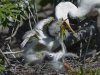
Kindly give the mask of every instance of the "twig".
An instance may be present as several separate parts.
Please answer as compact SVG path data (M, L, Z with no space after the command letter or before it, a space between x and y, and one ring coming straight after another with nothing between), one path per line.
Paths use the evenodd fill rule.
M22 53L24 50L20 51L12 52L3 52L3 54L13 54Z
M35 0L33 0L34 9L36 16L36 21L38 22L37 10L36 7Z
M100 55L100 51L96 53L96 56Z
M15 28L14 29L15 25L14 25L12 30L11 35L13 35ZM15 22L16 24L16 20L15 18ZM10 41L11 43L11 38ZM17 19L17 16L16 17Z
M8 59L4 54L0 48L0 52L3 56L8 64L9 66L10 64L10 63Z
M31 15L32 16L35 23L36 24L37 23L31 10L29 6L28 5L28 9Z
M21 17L21 19L20 24L18 24L13 34L5 39L5 40L9 40L16 35L17 32L20 26L22 26L23 22Z
M84 57L84 63L85 65L86 54L88 50L90 43L92 36L92 30L91 28L90 34L87 45Z
M80 46L80 58L82 55L82 51L83 43L81 41Z
M30 18L30 12L29 15L29 25L31 30L32 30L32 26Z
M11 53L14 58L14 60L15 58L17 62L19 62L16 58L16 56L12 53ZM12 52L11 48L10 48L9 44L7 44L9 51Z
M10 48L9 44L7 44L9 51L12 52L11 48ZM15 55L13 53L12 56L16 59Z

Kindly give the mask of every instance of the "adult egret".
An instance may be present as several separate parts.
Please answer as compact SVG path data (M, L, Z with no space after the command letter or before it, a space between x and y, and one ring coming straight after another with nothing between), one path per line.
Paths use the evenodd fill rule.
M71 10L72 12L72 8L74 10L78 9L77 8L73 3L69 2L61 2L56 6L55 11L55 15L58 20L61 19L66 20L66 21L69 25L69 22L68 15Z
M68 13L70 17L74 18L78 17L78 18L86 16L89 12L89 14L93 12L93 11L97 11L100 15L100 0L94 0L96 1L92 0L80 0L78 1L79 5L77 8L73 3L69 2L61 2L56 6L55 11L56 13L55 14L57 19L60 19L61 18L65 20L67 19L68 24L69 22L68 17Z
M73 10L71 9L75 9L76 11L77 7L75 5L70 2L61 2L56 6L55 11L55 15L58 20L61 19L66 22L67 29L68 28L69 28L71 32L76 33L74 31L70 26L69 20L68 17L69 12Z
M56 6L55 11L56 13L55 14L57 18L58 19L62 18L62 19L66 20L66 21L69 25L68 15L72 18L80 18L93 15L96 14L97 16L97 41L98 49L96 50L100 50L99 46L100 44L100 0L94 0L96 1L92 0L78 0L79 5L77 8L73 3L69 2L61 2Z

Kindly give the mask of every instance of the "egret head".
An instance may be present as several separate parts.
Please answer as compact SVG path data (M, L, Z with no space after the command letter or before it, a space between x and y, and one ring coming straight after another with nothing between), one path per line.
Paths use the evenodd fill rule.
M53 59L53 54L52 54L48 52L47 51L44 57L44 61L52 61Z
M84 17L90 10L90 6L88 7L85 6L86 4L83 6L78 7L73 4L74 3L68 2L60 2L56 7L55 11L56 13L55 14L57 19L61 19L62 17L63 20L67 19L66 22L69 23L68 17L69 19L69 17L73 19L80 18L80 19L83 18L84 18Z
M66 18L68 18L67 14L68 15L70 8L70 3L72 2L61 2L56 6L55 11L55 15L58 20L60 19L64 19L63 20L67 19L68 20L66 20L68 24L69 22L70 21Z
M61 60L63 56L62 51L57 51L59 52L46 52L46 54L44 60L45 61L49 61L49 62L56 71L61 70L59 69L63 68L63 64L62 60Z
M77 8L73 3L69 2L61 2L56 6L55 11L56 13L55 14L57 19L63 18L64 20L68 18L68 14L72 17L76 17Z

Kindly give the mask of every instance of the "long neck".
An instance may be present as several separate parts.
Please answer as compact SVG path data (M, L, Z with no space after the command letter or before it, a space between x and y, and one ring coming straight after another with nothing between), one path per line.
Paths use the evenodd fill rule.
M72 18L74 18L78 17L78 18L86 16L91 10L93 7L94 6L87 3L81 2L79 6L77 7L74 5L71 6L74 8L70 9L69 14Z
M59 41L61 45L62 51L64 54L66 51L66 47L63 41L63 40L60 39Z

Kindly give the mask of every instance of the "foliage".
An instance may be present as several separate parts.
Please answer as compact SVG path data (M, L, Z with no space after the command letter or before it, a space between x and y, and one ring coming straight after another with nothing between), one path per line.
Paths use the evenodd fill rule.
M20 17L21 18L25 19L28 18L27 10L26 9L30 7L29 2L31 3L32 0L1 0L0 5L0 25L7 26L11 25L9 26L11 26L15 23L20 21Z
M80 70L75 74L78 75L87 75L85 74L92 75L99 75L100 73L100 68L99 68L95 70L94 71L92 67L90 67L86 69L85 70L84 66L80 66Z
M5 66L0 64L0 70L5 70Z

